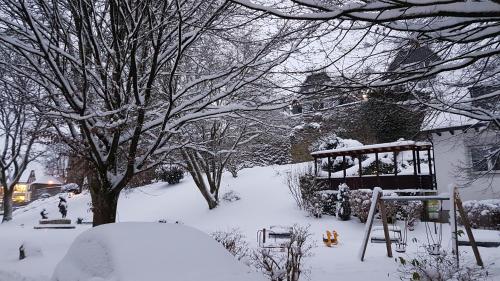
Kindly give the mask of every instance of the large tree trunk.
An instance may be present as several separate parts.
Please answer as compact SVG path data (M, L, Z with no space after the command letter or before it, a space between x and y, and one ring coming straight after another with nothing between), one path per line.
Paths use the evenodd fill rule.
M94 227L99 225L116 222L116 217L117 205L120 192L115 190L121 190L119 189L112 190L110 186L103 186L103 183L99 179L96 172L91 174L88 178L89 182L89 188L91 195L92 202L93 222Z
M13 188L11 189L4 188L3 197L3 216L2 223L5 222L10 221L12 220L13 206L13 202L12 198L13 194Z
M99 225L116 222L116 217L117 205L119 196L119 192L107 192L105 193L101 191L96 192L96 188L91 188L92 205L93 217L93 225L94 227Z

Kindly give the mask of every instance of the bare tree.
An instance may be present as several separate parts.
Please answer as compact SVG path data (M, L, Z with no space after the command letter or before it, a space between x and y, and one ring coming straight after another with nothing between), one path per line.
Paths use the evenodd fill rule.
M0 177L0 184L3 190L3 223L12 220L13 212L13 194L16 186L27 167L27 165L42 154L35 148L36 142L40 139L42 130L42 121L36 117L35 110L21 93L34 90L28 86L29 84L25 79L7 71L5 68L0 68ZM7 57L12 63L16 63L11 57ZM4 52L2 55L8 56Z
M238 96L240 89L256 83L288 58L289 54L298 48L308 30L309 23L296 27L280 20L274 29L265 34L256 42L248 42L242 39L245 34L251 34L259 26L254 23L262 17L225 1L203 1L181 0L170 1L142 0L115 1L53 0L5 0L0 6L0 41L6 47L24 57L29 62L24 65L9 66L11 70L29 78L43 88L42 104L43 112L54 118L53 124L62 140L74 150L80 152L92 166L93 172L89 180L94 216L93 225L115 222L118 195L134 175L157 166L167 152L179 147L172 141L182 127L194 121L235 112L272 107L272 100L265 104L255 99L240 100L234 99L220 106L216 103L229 96ZM220 46L214 55L228 58L229 65L214 65L200 52L215 36ZM240 46L245 44L252 54L239 55ZM254 96L258 96L260 91L256 90ZM193 65L199 66L193 71Z
M181 153L186 163L187 169L194 179L195 183L207 202L211 210L218 205L220 188L223 174L234 155L240 148L249 142L259 134L259 132L252 130L252 126L243 124L236 116L229 118L220 118L212 120L204 120L190 126L186 126L185 130L189 133L189 139L190 146L181 149Z
M253 10L264 12L280 18L324 22L335 32L337 41L332 47L339 47L341 41L350 37L355 38L346 50L333 55L328 61L333 67L349 54L363 49L364 55L359 55L360 59L338 69L341 75L351 72L347 80L352 82L346 87L362 89L393 86L413 82L420 82L426 78L431 78L441 73L451 79L444 79L443 84L455 91L478 85L495 86L490 92L480 96L472 97L466 93L460 93L451 100L448 92L443 95L435 95L432 99L424 101L427 106L434 109L464 115L481 121L492 122L499 128L498 108L493 111L489 108L471 104L477 101L492 100L500 95L498 87L500 43L500 3L491 0L471 1L450 0L446 1L363 1L319 1L285 0L272 2L272 4L262 5L250 0L230 0ZM406 50L408 54L421 46L432 46L439 58L424 64L419 61L403 64L390 70L373 68L373 66L389 59L402 50ZM388 47L387 42L399 42L392 47ZM375 62L369 58L381 58ZM420 87L426 83L411 86Z
M391 0L355 1L334 1L280 0L267 3L249 0L230 0L252 10L273 15L278 18L317 22L322 22L325 29L332 30L324 51L326 58L319 69L329 69L335 75L342 77L346 83L331 86L354 91L377 90L390 90L396 95L403 95L409 92L414 96L412 102L418 103L437 113L443 112L461 115L487 126L495 133L500 129L500 2L493 0L465 1L456 0L436 1ZM496 163L500 158L500 143L496 142L484 157L487 163ZM419 59L415 60L411 58L415 53Z

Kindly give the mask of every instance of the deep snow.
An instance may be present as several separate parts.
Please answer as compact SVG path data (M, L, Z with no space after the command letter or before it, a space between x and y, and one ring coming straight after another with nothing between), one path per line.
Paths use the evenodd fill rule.
M63 260L58 264L52 278L53 281L77 280L85 281L110 280L131 281L144 280L153 281L174 280L192 281L207 280L230 281L265 281L264 276L251 270L248 266L238 261L220 244L206 234L191 227L178 224L134 222L119 223L102 225L88 230L79 235L72 244Z
M179 221L207 233L219 230L228 230L237 227L244 233L251 247L257 247L256 234L258 229L275 225L308 225L316 247L313 251L314 256L306 259L306 266L310 268L310 280L319 281L336 279L341 280L399 280L396 261L385 256L385 245L369 243L364 262L360 262L357 254L361 246L364 226L356 217L348 221L340 221L333 217L325 216L320 219L313 218L297 208L284 182L286 173L299 168L295 165L260 167L242 170L237 178L232 178L230 174L225 174L222 182L221 193L234 190L242 199L234 202L222 202L218 208L209 211L201 195L189 177L179 184L171 186L161 183L124 191L120 197L117 219L121 222L132 221L155 222L162 219L172 222ZM60 217L57 208L58 196L35 202L14 212L14 221L0 226L0 281L35 280L48 280L57 264L63 257L76 236L91 226L79 224L75 230L34 230L33 226L38 223L40 210L46 208L50 217ZM68 199L68 218L75 221L77 217L91 218L91 214L88 210L90 198L89 194L81 194ZM483 259L487 266L492 280L500 277L500 250L496 248L479 248ZM426 241L424 224L420 223L413 232L409 232L409 240L408 252L414 252L421 249L421 243ZM41 247L42 255L18 261L18 248L24 240ZM331 248L325 247L322 242L322 234L327 230L336 230L339 234L339 245ZM448 224L443 226L443 247L449 249L451 244ZM469 247L461 247L465 257L470 259L473 253ZM188 248L197 247L196 242L182 246ZM418 242L412 242L412 238L417 238ZM381 223L375 220L375 225ZM395 258L400 254L394 253Z

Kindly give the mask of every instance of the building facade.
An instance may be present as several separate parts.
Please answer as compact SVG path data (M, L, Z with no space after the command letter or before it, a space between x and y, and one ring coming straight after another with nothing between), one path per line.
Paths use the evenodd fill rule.
M437 186L440 193L447 192L450 184L455 184L459 189L463 200L474 200L493 199L500 198L500 161L499 157L500 131L493 128L488 128L484 124L471 122L462 118L462 122L440 126L435 128L429 128L423 130L429 140L433 143Z

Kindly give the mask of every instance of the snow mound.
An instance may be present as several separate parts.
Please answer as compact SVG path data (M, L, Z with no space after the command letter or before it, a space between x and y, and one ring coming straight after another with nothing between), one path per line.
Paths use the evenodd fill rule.
M238 261L218 243L210 237L202 232L193 228L176 224L168 224L128 222L124 223L108 224L89 229L78 236L69 249L66 255L57 266L52 277L52 281L84 281L107 280L111 281L164 280L172 280L195 281L203 280L232 281L254 281L265 280L263 276L251 271L248 267Z

